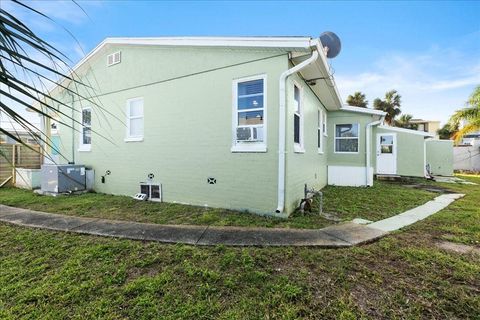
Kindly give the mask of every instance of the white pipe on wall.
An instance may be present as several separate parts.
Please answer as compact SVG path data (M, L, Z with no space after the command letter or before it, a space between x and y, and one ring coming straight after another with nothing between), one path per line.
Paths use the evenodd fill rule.
M317 38L314 43L316 50L312 52L311 57L290 69L289 69L282 73L279 79L279 142L278 173L278 183L277 206L276 213L281 213L284 211L285 203L285 178L286 156L285 158L286 150L286 82L288 77L304 68L319 58L320 43Z
M367 124L366 129L366 167L365 182L365 186L371 186L370 181L369 176L370 178L371 155L371 139L372 141L371 133L372 127L381 124L383 121L383 115L381 119L382 120L375 121Z
M433 140L433 138L424 138L424 144L423 142L424 152L423 154L424 158L424 177L428 179L429 177L430 179L430 174L427 169L427 158L426 154L427 154L426 150L427 146L426 144L428 140ZM431 167L430 170L431 172Z

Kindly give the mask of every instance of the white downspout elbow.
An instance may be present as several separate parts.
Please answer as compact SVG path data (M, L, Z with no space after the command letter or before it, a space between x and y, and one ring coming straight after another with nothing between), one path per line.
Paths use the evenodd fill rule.
M278 154L279 152L278 161L278 183L277 206L276 213L281 213L284 211L285 201L285 175L286 159L285 155L286 151L286 80L290 75L299 71L315 61L319 56L318 51L320 47L318 39L316 42L316 50L312 52L311 57L290 69L289 69L282 73L279 79L279 145Z

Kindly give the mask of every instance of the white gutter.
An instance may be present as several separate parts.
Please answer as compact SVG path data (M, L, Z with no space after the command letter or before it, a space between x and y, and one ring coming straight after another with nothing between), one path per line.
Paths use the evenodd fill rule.
M304 68L319 58L320 44L318 38L314 41L316 48L312 53L311 57L290 69L289 69L282 73L279 79L279 142L278 173L278 185L277 206L276 213L281 213L284 211L285 203L285 178L286 156L285 158L286 150L286 85L286 81L288 77Z
M367 124L366 129L366 168L365 185L367 186L371 186L370 179L371 155L371 139L372 141L371 133L372 127L378 125L382 124L385 116L382 116L380 120L372 122Z

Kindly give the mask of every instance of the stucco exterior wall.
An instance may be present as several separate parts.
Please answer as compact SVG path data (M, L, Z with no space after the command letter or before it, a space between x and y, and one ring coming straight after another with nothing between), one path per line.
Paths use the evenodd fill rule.
M374 116L368 114L364 114L352 112L341 111L329 112L328 125L328 166L341 166L364 167L366 166L366 125L377 120ZM335 152L335 124L354 124L359 123L359 145L357 153L339 153Z
M377 144L376 137L378 133L392 133L396 134L397 148L397 175L417 177L424 177L425 159L425 151L424 136L420 135L375 127L372 136L373 141L372 146L372 162L376 169L376 148Z
M326 165L327 161L326 149L327 137L321 135L324 153L320 153L318 147L317 133L318 131L318 110L327 111L318 99L304 82L298 75L292 75L287 82L287 88L286 149L287 153L286 158L286 209L289 213L299 206L299 200L304 197L304 185L307 184L308 188L318 190L324 187L327 183L327 169ZM294 147L294 104L293 91L294 83L302 88L303 95L303 136L304 150L300 152L295 152Z
M288 66L287 54L275 50L247 50L168 48L127 46L107 49L92 61L88 77L95 86L99 101L103 105L104 111L94 108L92 115L92 129L99 133L92 133L92 147L90 152L78 152L79 133L75 133L75 161L95 169L95 191L113 194L133 195L139 191L139 182L145 181L149 172L155 175L154 181L162 183L164 201L251 211L264 214L271 214L275 211L277 198L278 128L278 77ZM267 153L232 153L232 80L266 73ZM135 97L144 97L144 140L140 142L123 142L126 134L125 120L126 100ZM71 130L61 125L60 132L62 153L71 161ZM106 67L106 55L119 50L122 52L122 63L110 67ZM187 77L182 76L220 67L220 69ZM100 177L108 170L112 171L103 184ZM216 185L207 184L207 177L216 177ZM85 101L75 102L75 109L88 105ZM71 112L63 106L62 111ZM117 115L119 120L107 113ZM68 102L68 95L63 98Z
M453 176L453 141L449 140L426 140L426 152L427 164L429 164L431 173L434 175L449 176Z

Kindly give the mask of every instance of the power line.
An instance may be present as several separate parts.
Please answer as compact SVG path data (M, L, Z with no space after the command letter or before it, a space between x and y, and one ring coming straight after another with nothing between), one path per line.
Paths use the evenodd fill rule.
M218 67L197 72L183 75L175 77L162 80L155 81L147 83L126 88L115 90L108 92L99 94L91 97L99 97L120 92L139 88L172 81L181 79L207 73L224 69L242 65L251 63L270 59L286 55L286 52L281 54L275 55L256 59L242 62L234 64ZM73 101L81 101L79 99Z

